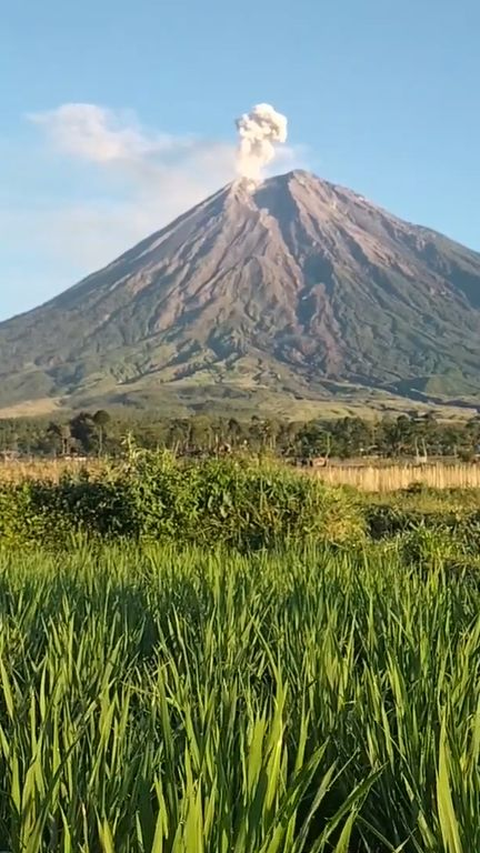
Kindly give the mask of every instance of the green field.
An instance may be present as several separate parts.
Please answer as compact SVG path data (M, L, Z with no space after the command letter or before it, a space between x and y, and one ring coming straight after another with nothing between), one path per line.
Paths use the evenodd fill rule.
M3 486L0 495L0 849L20 853L320 853L384 853L474 853L480 849L480 600L475 496L410 493L381 502L323 486L314 479L268 467L237 466L219 462L183 468L166 458L142 457L132 467L99 480L65 480L57 484L29 483Z

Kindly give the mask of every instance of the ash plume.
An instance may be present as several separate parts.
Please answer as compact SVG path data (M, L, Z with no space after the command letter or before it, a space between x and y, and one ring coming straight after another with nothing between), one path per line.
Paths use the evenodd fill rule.
M248 113L244 114L236 120L236 126L240 137L238 146L236 168L240 176L256 180L261 179L263 168L275 158L275 143L285 143L287 136L287 118L275 110L271 105L263 103L257 105Z

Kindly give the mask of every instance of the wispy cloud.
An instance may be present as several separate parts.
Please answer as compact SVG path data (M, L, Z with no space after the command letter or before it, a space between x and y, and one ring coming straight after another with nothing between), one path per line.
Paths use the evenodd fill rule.
M156 154L160 154L183 145L189 140L165 134L149 132L143 128L132 113L127 111L116 111L93 104L85 103L66 103L55 109L27 115L28 119L43 128L53 145L61 152L93 162L104 163L142 159Z

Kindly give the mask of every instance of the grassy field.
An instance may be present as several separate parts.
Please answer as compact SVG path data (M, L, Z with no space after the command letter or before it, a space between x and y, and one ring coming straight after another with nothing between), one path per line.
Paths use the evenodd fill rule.
M343 392L339 393L339 385L333 394L327 390L320 396L309 396L310 390L305 386L303 398L297 396L298 387L297 379L292 380L296 388L295 395L283 388L267 387L258 376L258 365L251 365L256 376L240 374L230 386L230 394L226 395L224 383L212 382L212 364L202 374L197 373L197 380L192 384L190 379L170 381L163 385L162 393L159 398L157 382L152 378L151 387L143 381L129 383L128 400L123 405L118 402L118 387L104 388L105 394L91 398L45 397L6 404L0 395L0 418L16 418L63 415L68 412L91 407L131 411L133 404L137 410L158 412L167 417L188 417L201 410L205 414L249 420L259 410L267 417L305 421L316 418L329 419L348 417L372 418L379 415L396 416L413 412L424 414L432 409L441 420L458 422L470 417L474 417L477 411L474 397L459 405L426 397L423 402L373 389L367 390L362 386L343 385Z
M117 851L189 853L288 853L393 851L469 853L480 849L479 699L480 590L477 581L448 571L433 541L422 565L407 564L403 550L381 546L343 553L315 547L249 555L157 546L83 547L61 555L0 551L0 705L0 845L10 851Z
M169 455L136 452L120 467L71 472L35 469L0 483L0 849L14 853L402 853L476 853L480 848L480 498L476 490L413 488L403 492L374 495L326 485L317 477L276 465L220 460L185 466Z

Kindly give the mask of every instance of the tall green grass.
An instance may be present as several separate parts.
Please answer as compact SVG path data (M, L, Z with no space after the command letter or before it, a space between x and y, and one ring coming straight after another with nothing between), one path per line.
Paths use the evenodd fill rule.
M106 547L92 543L65 554L0 551L0 849L15 851L198 853L376 853L399 850L415 853L470 853L480 850L480 590L477 580L447 571L438 555L425 553L416 565L393 543L373 545L365 552L291 547L253 554L144 544Z

